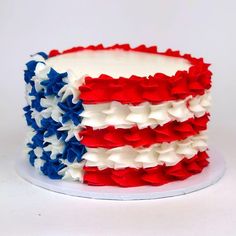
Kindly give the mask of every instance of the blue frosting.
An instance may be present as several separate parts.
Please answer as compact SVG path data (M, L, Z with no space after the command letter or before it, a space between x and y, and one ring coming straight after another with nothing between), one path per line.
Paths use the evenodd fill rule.
M31 79L35 74L35 71L34 73L37 64L38 62L33 60L31 61L30 61L27 63L26 64L27 70L24 71L24 79L27 84L29 83Z
M61 163L62 158L67 160L71 163L75 161L80 162L86 150L85 146L80 143L74 136L67 143L65 140L68 134L68 131L59 131L58 129L65 123L71 120L75 125L79 125L81 123L81 119L80 115L83 110L82 101L78 101L76 104L72 103L73 95L68 96L64 102L59 102L58 105L64 112L62 115L62 123L54 121L51 117L49 118L42 118L41 123L41 127L38 126L36 122L32 117L32 107L39 112L46 108L41 106L40 102L41 98L45 98L47 96L57 96L60 89L66 84L63 80L63 78L68 77L67 73L59 73L52 69L50 71L47 75L48 79L41 82L41 84L45 87L42 91L37 92L35 88L34 82L31 78L36 74L34 72L38 62L33 60L26 64L27 70L25 70L24 78L26 83L31 83L32 89L29 93L30 96L34 96L34 99L32 99L32 106L27 106L23 108L25 114L26 121L28 126L30 126L34 129L35 133L31 140L27 145L30 149L32 150L28 152L30 164L34 166L35 159L37 158L34 152L34 148L41 147L43 150L42 156L40 158L45 161L44 165L41 167L41 171L50 178L55 179L59 179L63 177L57 173L67 165ZM65 146L64 150L62 154L57 154L56 158L52 160L51 157L51 151L45 151L44 149L49 143L45 142L45 138L52 136L52 135L56 135L57 138L65 142ZM49 58L47 54L43 52L37 53L45 59Z
M45 60L48 59L48 55L44 52L38 52L37 54L43 57Z
M44 143L44 131L45 133L44 129L38 129L35 134L32 138L32 140L33 144L37 147L42 147L42 148L46 146L47 144Z
M29 157L29 161L32 166L34 166L34 162L37 157L36 156L33 150L32 150L28 153Z
M59 73L55 71L55 70L51 68L50 72L48 74L48 80L45 80L41 82L41 85L45 86L46 88L45 96L53 95L57 95L60 89L66 84L63 80L63 78L67 77L69 75L65 72L66 73Z
M81 119L82 119L79 115L81 114L84 109L83 108L81 99L80 101L79 101L75 104L72 102L73 96L71 95L67 97L67 99L63 102L59 102L58 105L65 113L62 116L62 122L65 123L70 120L72 120L75 125L79 125L81 123Z
M41 98L45 98L45 96L43 95L45 95L43 91L41 91L37 92L35 88L36 87L32 87L32 89L30 93L29 94L30 96L34 96L36 98L32 100L32 108L36 108L35 109L40 112L44 109L45 109L45 108L41 106L40 102Z
M67 136L67 132L65 131L58 131L59 128L62 127L62 124L59 122L54 121L51 117L49 118L43 118L41 121L42 126L45 130L44 137L49 137L53 135L56 135L58 139L60 139L65 140Z
M57 159L53 160L49 159L50 160L47 160L41 168L41 171L47 176L52 179L61 179L62 177L62 175L59 175L58 172L65 167L67 166L63 164Z
M85 146L80 143L75 137L74 137L69 140L69 141L65 143L65 148L63 153L62 156L63 159L67 159L71 163L75 161L76 158L77 162L80 162L82 159L83 154L87 152L86 151Z
M25 111L25 115L24 113L26 119L27 125L32 127L32 128L36 130L39 129L39 128L36 123L35 119L33 119L31 115L32 113L31 109L30 111L30 106L27 106L22 109Z

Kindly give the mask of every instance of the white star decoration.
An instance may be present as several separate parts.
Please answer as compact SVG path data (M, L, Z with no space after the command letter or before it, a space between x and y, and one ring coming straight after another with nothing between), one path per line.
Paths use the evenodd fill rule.
M43 119L42 112L38 112L38 111L32 108L31 111L32 109L32 114L31 115L34 120L35 118L36 123L40 128L41 126L41 120Z
M64 78L63 81L67 84L63 86L58 93L59 96L63 96L61 97L61 101L64 101L68 96L73 95L72 103L73 101L74 105L79 99L78 100L79 94L79 86L83 83L84 75L83 77L79 79L70 71L68 71L68 77Z
M43 149L39 147L37 147L34 149L34 153L37 158L36 158L34 162L34 166L38 172L42 171L39 169L44 165L45 161L41 159L43 151Z
M69 161L63 161L64 164L67 165L67 166L58 172L58 174L63 175L63 179L67 179L68 180L72 179L73 180L77 180L81 182L82 182L83 178L83 174L84 174L83 168L85 164L85 161L78 162L72 163L67 162Z
M44 118L47 118L51 117L54 121L59 122L60 122L61 114L65 113L59 108L58 103L59 102L57 97L55 96L48 96L45 98L41 98L40 103L41 106L45 108L41 113Z
M32 106L32 100L36 99L35 98L35 96L31 96L28 94L32 91L32 87L30 83L28 83L27 85L26 83L25 92L25 98L28 105Z
M57 154L62 154L64 150L65 146L63 141L59 140L56 135L52 135L52 136L45 138L44 139L44 143L49 142L47 143L51 143L43 149L46 151L51 151L51 159L56 159Z
M71 139L71 138L75 136L75 137L79 137L77 136L78 132L79 134L80 128L79 126L75 126L73 122L71 120L67 122L63 124L64 125L57 130L60 131L67 131L67 138L65 140L66 142Z
M35 134L36 133L30 126L29 129L27 133L26 140L25 138L25 142L24 151L23 149L24 154L28 155L28 154L32 149L28 147L28 146L27 144L32 142L32 138Z
M41 172L41 167L44 165L45 161L40 158L36 158L34 162L34 166L37 171L40 172Z
M35 83L35 88L37 92L41 91L43 89L45 88L41 85L41 81L48 80L48 76L47 75L49 72L51 68L48 65L47 67L44 63L40 63L40 61L36 66L35 72L35 76L32 77L32 79Z

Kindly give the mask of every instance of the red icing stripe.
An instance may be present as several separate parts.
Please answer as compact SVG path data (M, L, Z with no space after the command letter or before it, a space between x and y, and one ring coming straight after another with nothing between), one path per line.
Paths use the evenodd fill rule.
M169 77L163 74L158 73L153 76L149 76L149 78L135 76L131 76L129 79L123 78L115 79L107 75L102 75L98 78L86 77L83 85L79 86L80 94L80 99L82 99L84 104L92 104L109 102L113 101L117 101L123 104L131 104L136 105L146 101L156 104L166 101L183 99L189 96L203 95L206 89L211 88L211 73L207 69L203 72L197 71L195 75L194 69L190 68L189 74L185 71L177 72L175 76Z
M96 46L76 47L60 52L57 50L53 50L49 53L49 57L57 56L57 55L81 51L86 49L95 50L121 49L128 51L135 51L158 54L187 59L192 65L188 71L177 71L175 75L170 77L160 73L155 74L154 76L142 77L136 76L134 75L129 78L114 78L107 75L102 75L98 78L86 77L83 85L79 87L80 93L81 91L80 98L86 104L93 104L114 101L118 101L124 104L138 104L147 101L156 104L165 101L181 99L185 98L190 95L200 95L204 94L204 90L211 88L211 77L212 73L208 70L209 64L204 63L202 58L194 58L189 54L181 55L179 51L173 51L169 49L165 52L158 52L156 46L146 47L145 45L141 45L135 48L131 48L129 44L125 44L121 45L117 44L109 47L105 47L101 44Z
M168 167L164 165L159 165L155 167L143 169L128 168L115 170L115 169L108 168L100 171L97 167L84 167L85 172L84 175L84 182L90 185L102 186L106 185L110 185L114 186L117 185L123 187L132 187L146 185L154 185L158 186L174 181L179 180L183 180L193 175L201 172L203 168L208 165L208 154L205 152L200 152L191 159L184 159L174 166Z
M206 130L209 119L209 114L205 114L205 115L199 118L191 118L186 121L182 122L173 121L166 124L162 126L157 126L156 128L152 129L149 127L143 129L139 129L136 126L129 129L117 128L113 126L108 126L107 128L94 130L92 127L85 127L79 134L81 138L81 143L87 147L94 148L102 147L105 148L113 148L126 145L130 145L133 147L147 147L155 143L170 142L177 140L182 140L190 136L198 134L201 131Z

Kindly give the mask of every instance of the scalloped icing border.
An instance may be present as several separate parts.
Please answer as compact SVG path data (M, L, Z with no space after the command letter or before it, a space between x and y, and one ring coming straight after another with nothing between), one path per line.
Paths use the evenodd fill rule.
M196 58L191 56L191 54L185 54L181 55L180 51L178 50L175 51L171 49L170 48L163 52L159 52L157 46L153 46L147 47L146 45L142 44L136 47L132 47L128 44L113 44L115 45L105 47L102 43L97 45L81 46L73 47L69 49L63 50L61 53L59 50L55 49L51 50L48 54L47 56L48 58L53 57L64 54L76 52L86 50L104 50L117 49L121 49L127 51L132 51L148 53L157 54L174 57L181 58L188 60L192 65L189 69L189 72L190 71L194 70L197 66L201 66L202 68L207 69L212 75L212 72L208 70L208 68L211 64L203 62L203 58ZM135 77L144 78L139 76L138 76L133 75L128 78L135 76ZM155 74L161 74L165 75L162 73L158 73L158 72ZM180 71L175 72L178 73L182 71ZM107 75L107 76L112 78L112 77ZM169 77L173 77L171 76L166 76ZM126 77L121 77L124 78Z
M212 73L208 68L210 64L205 63L202 58L195 58L190 55L192 54L185 54L181 55L179 51L174 51L170 48L163 52L158 52L157 46L152 46L148 47L144 45L132 48L129 44L117 44L106 47L101 44L97 45L81 46L71 48L60 52L55 49L50 51L47 57L53 57L64 54L87 50L102 50L121 49L127 51L133 51L157 54L162 55L187 59L192 66L187 70L179 70L172 76L168 76L162 73L157 73L152 76L140 77L141 76L132 75L127 78L123 77L115 78L105 74L102 74L98 77L94 77L86 76L84 79L84 83L78 88L80 91L80 98L83 100L84 104L91 104L102 103L112 101L118 101L125 104L129 103L135 105L136 105L144 101L148 101L157 104L164 101L179 99L183 99L190 95L194 96L203 94L205 89L209 89L211 86L211 77ZM108 94L107 91L111 91Z

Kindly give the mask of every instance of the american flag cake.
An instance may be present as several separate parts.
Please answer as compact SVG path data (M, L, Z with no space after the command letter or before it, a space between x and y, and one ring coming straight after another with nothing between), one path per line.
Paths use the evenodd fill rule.
M26 144L26 153L30 163L38 172L47 176L52 179L69 180L96 186L108 186L131 187L146 185L158 186L175 181L181 181L201 172L209 163L206 129L209 118L211 78L212 73L208 70L209 64L205 63L202 58L195 58L188 54L183 54L169 49L164 52L159 52L155 46L149 47L141 45L132 49L128 44L116 45L107 48L102 45L83 47L76 47L60 52L54 49L48 53L40 52L34 55L26 65L24 76L26 84L26 98L27 104L24 108L25 118L29 129Z

